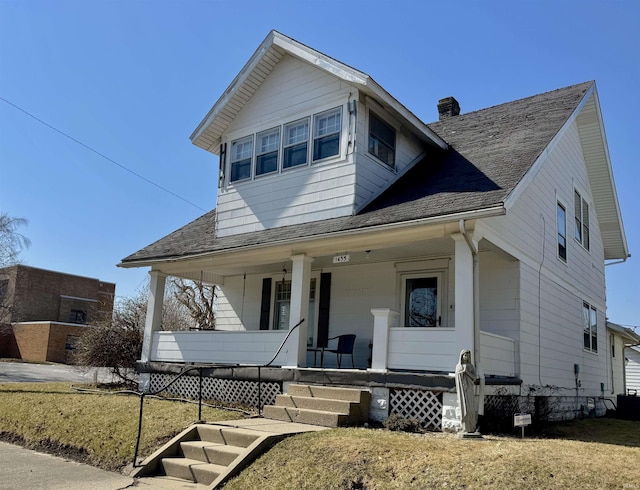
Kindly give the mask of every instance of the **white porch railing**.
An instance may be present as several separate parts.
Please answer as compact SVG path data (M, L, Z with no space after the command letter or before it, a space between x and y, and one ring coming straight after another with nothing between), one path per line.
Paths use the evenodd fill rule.
M287 335L288 331L269 330L257 331L162 331L154 333L152 343L150 360L154 361L173 362L194 362L232 364L264 364L269 362ZM286 365L288 346L286 344L272 365Z
M374 328L371 371L385 371L389 369L448 372L453 372L458 361L459 352L456 346L455 328L407 328L398 326L399 314L389 309L372 309L374 320ZM480 350L482 369L485 375L516 376L516 344L514 340L486 332L480 332Z

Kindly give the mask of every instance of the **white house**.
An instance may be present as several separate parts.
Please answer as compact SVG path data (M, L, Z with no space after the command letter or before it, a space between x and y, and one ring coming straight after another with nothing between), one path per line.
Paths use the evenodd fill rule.
M613 395L627 394L629 390L636 393L640 392L640 353L637 349L640 344L640 335L636 334L633 330L611 322L607 322L607 341L609 364L609 369L611 381L610 386L610 394Z
M154 374L185 363L264 364L272 358L291 327L304 320L290 336L267 375L281 390L290 380L359 385L372 389L374 415L380 417L416 403L406 401L417 392L436 402L436 412L454 389L451 375L461 350L468 347L488 385L553 387L561 393L581 399L612 393L606 331L605 262L625 260L629 255L617 198L595 82L587 82L465 114L452 96L438 102L440 121L427 125L366 74L272 30L191 136L192 143L219 157L218 208L122 260L120 267L150 267L151 288L141 367ZM199 280L218 286L217 331L185 332L161 331L161 300L167 275ZM336 370L336 355L325 353L322 370L313 359L332 336L355 333L354 370L349 358ZM223 378L251 381L255 370L238 368Z

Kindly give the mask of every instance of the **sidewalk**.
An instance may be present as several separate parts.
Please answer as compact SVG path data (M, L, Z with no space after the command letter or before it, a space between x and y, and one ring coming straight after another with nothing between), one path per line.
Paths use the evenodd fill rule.
M0 442L0 489L5 490L27 489L32 490L115 490L127 488L134 483L134 479L115 473L106 471L87 465L30 450L11 444Z

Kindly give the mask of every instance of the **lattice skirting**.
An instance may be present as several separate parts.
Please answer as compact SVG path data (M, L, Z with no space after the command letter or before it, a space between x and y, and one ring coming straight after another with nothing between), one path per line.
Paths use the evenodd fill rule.
M389 414L398 414L405 418L418 420L425 429L440 431L442 426L442 413L443 409L442 396L442 392L437 392L407 389L391 389L389 395Z
M202 395L204 400L214 400L239 403L258 408L258 382L207 377L202 378ZM197 399L199 390L199 376L184 376L178 380L166 390L163 393L189 398ZM279 383L273 382L261 382L261 401L263 406L275 403L276 396L282 392ZM155 391L161 388L175 378L175 375L153 373L150 378L150 391Z

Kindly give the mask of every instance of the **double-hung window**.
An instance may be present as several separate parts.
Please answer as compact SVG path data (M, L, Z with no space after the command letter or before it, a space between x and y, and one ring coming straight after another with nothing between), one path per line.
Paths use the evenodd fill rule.
M598 348L597 343L597 310L586 302L583 302L582 315L584 334L584 349L593 352L597 352Z
M253 137L252 135L233 141L231 145L231 182L243 180L251 178L251 170L253 151Z
M291 168L299 165L303 165L307 163L308 153L309 127L309 117L284 125L283 160L283 169Z
M589 228L589 207L586 201L581 196L579 192L575 189L574 193L575 207L575 239L582 244L585 249L589 250L590 245Z
M280 128L278 127L257 134L256 145L256 175L261 175L278 171L278 162L280 143Z
M395 130L372 112L369 112L369 136L368 149L369 153L373 155L388 166L394 169L395 151Z
M558 257L565 262L567 261L567 253L566 230L566 209L562 204L558 202L557 205L557 231L558 253Z
M314 116L314 127L313 158L314 161L321 160L333 156L338 155L340 151L340 144L342 112L342 108L338 107Z

